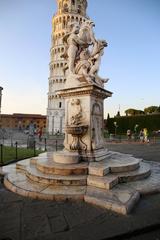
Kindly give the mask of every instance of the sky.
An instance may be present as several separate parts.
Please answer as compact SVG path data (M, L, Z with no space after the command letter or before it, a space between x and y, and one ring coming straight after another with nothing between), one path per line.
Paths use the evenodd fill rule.
M152 105L160 106L160 100L160 13L160 0L88 0L88 7L87 14L96 23L95 32L96 38L107 40L108 44L101 62L101 66L99 75L110 79L105 88L113 93L113 97L105 100L104 108L106 117L108 113L112 116L116 115L118 109L124 116L124 111L129 108L143 109ZM53 15L56 11L56 0L0 0L0 86L4 87L2 101L2 113L10 114L15 113L33 113L46 114L50 55L51 39L51 20Z

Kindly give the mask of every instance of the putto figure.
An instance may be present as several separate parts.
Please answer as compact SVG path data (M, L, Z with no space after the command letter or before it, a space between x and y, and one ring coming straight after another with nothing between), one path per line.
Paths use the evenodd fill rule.
M68 79L73 78L77 80L81 83L93 83L99 85L100 87L104 87L104 83L108 81L108 79L103 79L98 76L99 68L101 60L102 55L103 56L104 52L104 48L108 45L106 41L104 40L98 40L96 39L94 34L93 27L95 26L93 22L91 21L87 21L80 26L79 24L75 23L71 24L70 27L70 32L67 33L63 38L63 42L65 46L65 53L61 56L67 60L67 64L64 69L64 71L68 71Z
M61 56L68 60L68 65L67 67L69 71L69 74L74 74L75 72L75 64L79 49L79 48L85 44L85 42L84 42L79 38L78 33L79 35L80 26L77 24L71 24L71 32L66 34L63 39L65 46L66 47L64 55Z

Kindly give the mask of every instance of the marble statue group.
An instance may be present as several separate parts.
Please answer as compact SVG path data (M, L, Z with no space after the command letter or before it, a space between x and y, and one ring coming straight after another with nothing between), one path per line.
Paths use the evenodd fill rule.
M98 40L96 39L93 31L94 23L91 21L86 21L86 22L81 25L81 27L78 23L74 23L70 24L70 30L63 38L63 42L65 46L65 53L61 56L67 60L67 63L64 69L64 71L68 71L68 75L72 78L76 78L78 80L82 83L86 82L89 83L93 83L98 85L103 88L104 83L108 81L108 79L102 79L102 78L98 76L98 73L100 65L101 58L104 53L104 48L108 45L106 41L104 40Z

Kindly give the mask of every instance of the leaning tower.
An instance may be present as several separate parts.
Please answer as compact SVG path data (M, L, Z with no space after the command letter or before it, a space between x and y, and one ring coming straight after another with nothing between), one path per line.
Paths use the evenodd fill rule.
M54 134L58 132L63 134L64 120L64 100L58 96L57 97L56 91L64 88L65 86L66 77L63 69L66 63L66 61L61 57L64 51L64 47L62 39L65 34L68 30L70 23L77 22L81 24L87 20L86 12L87 4L87 0L57 0L58 9L57 13L53 16L52 23L52 35L50 55L51 55L50 67L49 86L48 98L47 119L47 128L49 134Z

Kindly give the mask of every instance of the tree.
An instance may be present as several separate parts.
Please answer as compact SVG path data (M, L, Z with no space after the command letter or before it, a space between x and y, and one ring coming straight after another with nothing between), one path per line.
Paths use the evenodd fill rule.
M150 114L158 112L160 112L159 109L160 111L160 105L159 107L157 106L151 106L144 109L145 114Z
M120 111L118 111L116 117L120 117Z

